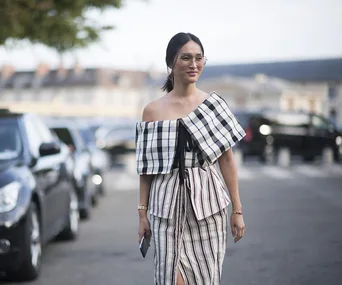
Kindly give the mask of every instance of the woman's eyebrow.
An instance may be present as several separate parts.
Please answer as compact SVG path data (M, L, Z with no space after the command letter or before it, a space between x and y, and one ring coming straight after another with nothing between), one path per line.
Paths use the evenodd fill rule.
M190 53L182 53L181 56L185 56L184 55L188 56L192 56L192 54ZM195 54L196 56L201 55L202 57L202 53L199 53Z

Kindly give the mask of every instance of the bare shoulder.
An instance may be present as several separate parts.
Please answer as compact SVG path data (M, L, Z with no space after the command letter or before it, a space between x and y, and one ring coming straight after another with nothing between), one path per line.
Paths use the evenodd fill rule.
M205 99L209 97L210 95L210 94L202 90L198 89L196 90L198 90L198 94L200 95L202 99Z
M160 108L164 101L164 97L162 97L152 101L145 106L143 110L142 119L144 121L154 121L158 120L159 112Z

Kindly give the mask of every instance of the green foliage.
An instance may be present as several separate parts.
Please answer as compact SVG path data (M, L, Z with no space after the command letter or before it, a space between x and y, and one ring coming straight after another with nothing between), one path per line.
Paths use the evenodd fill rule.
M121 8L123 0L0 0L0 45L5 45L9 39L18 40L22 40L26 39L33 43L40 43L55 49L60 53L77 48L84 47L93 42L98 40L102 31L106 30L113 29L113 26L101 26L95 23L85 16L86 12L92 10L103 10L106 8Z

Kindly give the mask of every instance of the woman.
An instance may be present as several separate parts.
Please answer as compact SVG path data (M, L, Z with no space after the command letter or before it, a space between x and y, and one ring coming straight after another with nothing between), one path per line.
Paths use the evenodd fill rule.
M185 284L208 285L220 284L222 268L226 246L227 206L232 201L232 212L230 218L231 230L235 243L244 236L244 224L238 188L237 173L231 147L246 134L229 109L226 102L215 92L208 94L196 88L196 83L203 70L206 60L201 42L195 35L188 33L177 33L169 42L166 53L166 64L171 71L163 88L168 93L147 105L143 110L142 121L137 123L136 151L137 159L137 170L140 175L140 201L138 206L139 218L139 242L144 235L148 238L152 235L155 251L154 257L155 269L155 285L181 285ZM230 200L215 166L217 160L229 194ZM146 216L149 209L151 224Z

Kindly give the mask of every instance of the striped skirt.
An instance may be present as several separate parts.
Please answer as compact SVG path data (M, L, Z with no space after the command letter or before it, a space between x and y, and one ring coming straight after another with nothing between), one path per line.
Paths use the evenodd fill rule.
M220 284L221 278L222 266L224 259L226 247L227 223L227 215L226 208L202 220L197 220L191 204L189 193L186 187L181 187L178 192L173 219L166 219L151 215L150 219L151 221L152 238L155 250L154 257L155 270L154 275L154 285L175 285L178 270L180 272L186 285L216 285Z

